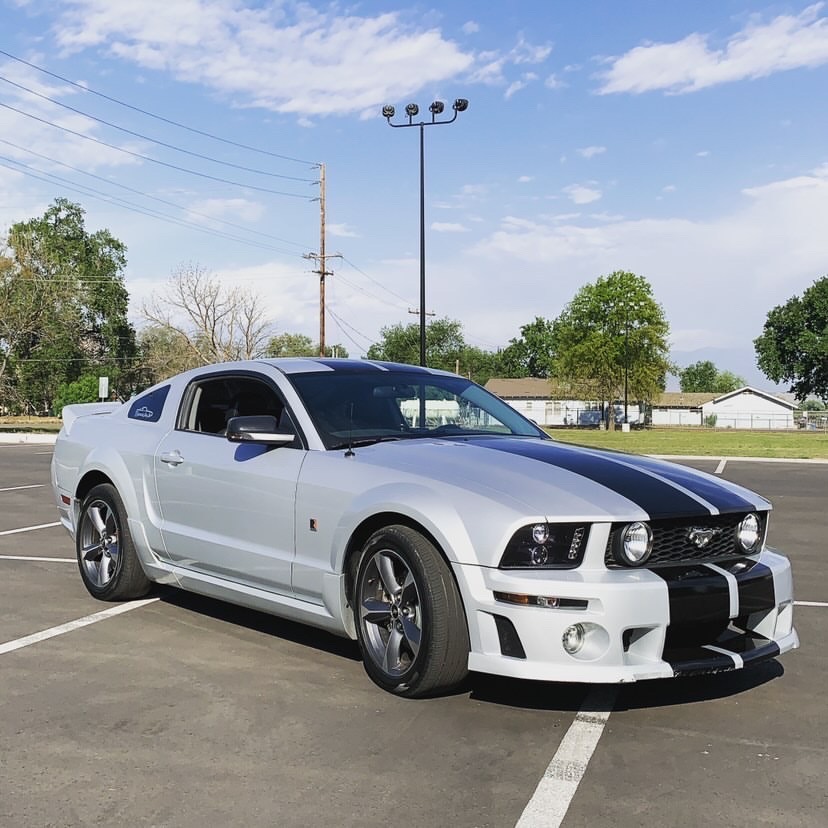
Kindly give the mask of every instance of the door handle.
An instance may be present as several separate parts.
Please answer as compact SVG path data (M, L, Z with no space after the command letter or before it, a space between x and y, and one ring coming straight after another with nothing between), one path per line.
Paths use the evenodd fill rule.
M184 459L178 450L175 450L171 452L162 453L159 458L162 462L172 466L177 466L184 462Z

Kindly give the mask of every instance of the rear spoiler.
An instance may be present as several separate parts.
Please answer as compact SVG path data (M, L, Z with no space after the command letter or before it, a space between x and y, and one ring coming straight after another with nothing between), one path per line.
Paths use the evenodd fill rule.
M123 405L121 402L101 402L97 403L76 404L64 406L62 410L63 429L68 432L74 422L78 418L93 415L109 414Z

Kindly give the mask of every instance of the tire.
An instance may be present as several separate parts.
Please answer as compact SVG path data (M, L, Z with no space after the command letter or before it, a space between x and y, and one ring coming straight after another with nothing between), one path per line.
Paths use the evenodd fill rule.
M413 529L397 525L378 530L368 540L359 556L354 583L353 609L358 639L366 671L372 680L383 689L405 697L425 697L447 692L459 686L466 679L469 648L468 628L460 596L449 566L431 542Z
M82 503L76 535L76 548L78 565L83 583L92 596L101 600L112 601L128 600L143 597L149 590L152 584L143 571L128 529L126 511L115 487L110 484L101 484L92 488Z

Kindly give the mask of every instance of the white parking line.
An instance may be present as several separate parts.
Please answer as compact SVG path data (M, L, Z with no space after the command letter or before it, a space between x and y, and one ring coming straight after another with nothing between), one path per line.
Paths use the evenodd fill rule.
M822 607L828 607L828 602L802 601L794 601L794 605L797 606Z
M43 524L9 530L0 531L0 536L11 535L26 532L42 529L55 527L61 525L60 522L53 522L51 523Z
M46 484L29 484L31 485L26 485L11 487L0 488L0 492L6 492L23 490L43 487Z
M722 474L725 468L728 459L722 458L719 462L715 470L714 474Z
M559 747L517 823L515 828L557 828L561 825L611 713L618 691L616 687L596 687L587 695L579 712L560 743Z
M25 561L34 562L66 562L75 563L77 558L46 557L26 556L5 555L0 554L0 561L5 560Z
M93 614L24 637L0 644L0 655L20 649L110 618L147 605L160 600L156 597L121 604Z

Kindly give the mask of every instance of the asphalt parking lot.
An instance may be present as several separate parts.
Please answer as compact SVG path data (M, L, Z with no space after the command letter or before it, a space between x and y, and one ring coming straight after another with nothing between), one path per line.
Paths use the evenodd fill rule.
M387 826L540 826L554 823L554 812L569 803L563 826L827 825L828 819L828 712L825 696L828 577L825 562L828 533L828 465L727 462L721 476L752 487L775 502L769 540L792 557L801 649L751 670L704 678L642 683L621 688L531 683L475 676L462 694L425 701L405 701L380 692L365 675L354 643L271 617L170 590L157 591L152 601L88 621L88 617L114 607L91 599L79 581L72 541L56 521L48 479L51 446L0 445L0 826ZM713 473L718 459L691 463Z

